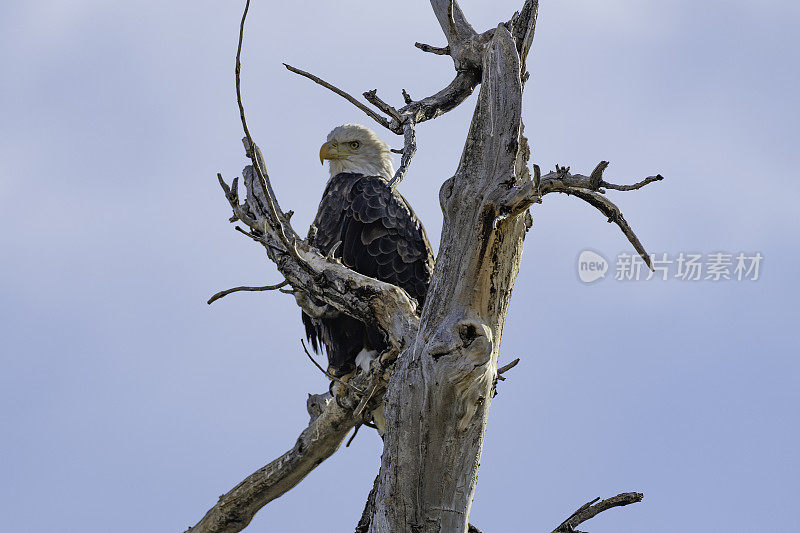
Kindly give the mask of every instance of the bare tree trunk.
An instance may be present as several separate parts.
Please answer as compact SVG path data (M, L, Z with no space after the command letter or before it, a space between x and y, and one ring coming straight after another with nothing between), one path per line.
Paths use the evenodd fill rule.
M520 77L520 60L512 34L502 25L497 28L484 56L480 95L457 173L442 186L440 199L444 216L443 233L433 278L416 342L399 357L384 398L387 428L374 513L369 532L466 532L497 369L498 351L513 285L518 271L526 228L523 216L497 222L502 206L498 203L510 186L531 179L526 171L517 176L516 161L526 151L521 134L522 83Z

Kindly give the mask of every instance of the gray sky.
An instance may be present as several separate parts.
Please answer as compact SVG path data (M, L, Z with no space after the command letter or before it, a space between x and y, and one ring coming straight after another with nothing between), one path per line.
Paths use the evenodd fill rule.
M581 504L595 497L642 490L645 502L595 518L585 527L593 532L800 531L797 514L800 371L797 328L797 154L800 8L790 1L551 1L542 1L523 114L536 161L546 170L558 162L587 173L603 158L612 161L606 176L625 183L659 172L668 179L636 193L611 193L651 253L761 252L764 258L758 282L614 281L612 269L604 280L586 286L577 279L576 258L587 247L611 259L630 250L622 235L599 214L572 197L550 197L536 209L501 346L500 363L522 357L494 400L471 521L486 531L549 531ZM240 2L47 0L0 5L0 359L1 506L7 531L182 531L243 477L290 448L306 422L305 393L323 391L328 383L301 353L299 311L289 295L245 293L206 306L208 295L230 286L276 282L281 278L259 248L233 231L215 173L232 179L244 165L232 73ZM414 50L413 41L444 42L427 2L297 2L292 5L254 1L245 42L243 85L250 127L264 154L282 206L295 210L296 228L310 224L327 175L316 155L330 128L345 122L369 123L354 107L282 68L282 60L312 71L355 93L374 88L398 105L401 87L422 98L452 78L452 61ZM292 491L263 510L247 531L349 531L355 526L379 463L380 440L363 430L350 448L342 449ZM436 192L456 167L475 97L456 111L418 128L419 151L402 187L437 246L442 221ZM484 30L509 17L521 0L461 1L475 28ZM378 132L397 147L401 139Z

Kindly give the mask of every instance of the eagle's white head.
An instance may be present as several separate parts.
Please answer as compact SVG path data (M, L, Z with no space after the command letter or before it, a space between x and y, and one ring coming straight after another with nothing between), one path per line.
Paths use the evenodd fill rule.
M394 176L390 147L371 130L361 125L353 124L345 124L335 128L327 135L327 140L320 149L320 160L323 165L325 160L330 160L330 173L331 177L343 172L349 172L381 176L388 180Z

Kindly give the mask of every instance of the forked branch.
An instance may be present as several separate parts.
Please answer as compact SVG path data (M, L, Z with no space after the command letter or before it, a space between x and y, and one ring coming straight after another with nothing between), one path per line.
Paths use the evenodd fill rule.
M606 189L625 191L637 190L651 183L663 180L663 176L659 175L648 177L632 185L618 185L607 182L603 179L603 173L610 163L606 161L601 161L589 176L570 173L570 168L556 166L556 170L542 176L538 166L534 165L534 179L519 186L512 187L500 201L500 219L519 215L532 205L540 202L544 196L550 193L562 193L578 197L593 206L606 216L609 221L617 225L649 268L653 268L650 256L623 215L621 209L604 195Z
M375 90L363 93L364 98L389 118L382 116L345 91L315 75L284 63L287 69L309 79L346 99L383 127L396 134L404 136L404 146L401 164L390 183L395 187L402 180L417 149L414 129L417 124L434 119L455 108L470 96L480 81L483 51L495 32L494 28L482 34L477 34L467 21L457 2L450 0L432 0L431 4L449 43L446 47L440 48L420 43L414 43L421 50L441 55L451 55L456 63L456 74L452 82L435 94L415 101L403 90L406 105L397 109L378 97ZM513 27L518 49L525 57L531 45L538 7L538 0L526 0L522 10L514 15L507 24Z

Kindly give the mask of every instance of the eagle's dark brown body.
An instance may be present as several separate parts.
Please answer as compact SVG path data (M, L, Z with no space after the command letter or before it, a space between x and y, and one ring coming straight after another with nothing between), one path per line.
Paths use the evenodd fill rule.
M360 273L401 287L418 302L421 310L432 274L434 259L424 228L405 199L390 187L382 177L350 173L340 173L330 179L320 203L317 215L309 231L308 242L326 255L340 241L333 254L345 265ZM319 352L321 344L326 348L330 370L336 375L344 375L354 370L356 357L362 350L382 352L386 347L381 332L345 314L332 318L315 319L303 313L302 317L307 335L315 351Z

